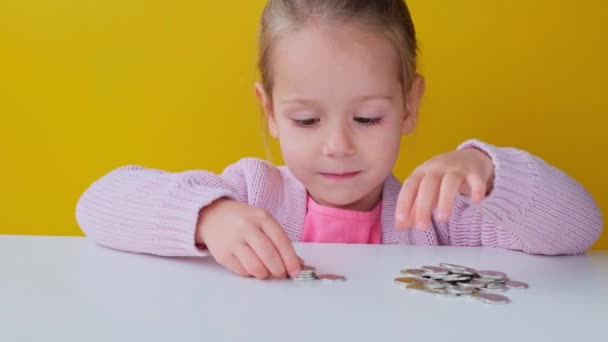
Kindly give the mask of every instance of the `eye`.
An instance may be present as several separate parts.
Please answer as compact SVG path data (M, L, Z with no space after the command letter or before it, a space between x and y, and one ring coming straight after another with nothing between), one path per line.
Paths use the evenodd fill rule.
M320 121L319 119L305 119L299 120L293 119L295 120L292 120L295 126L302 127L308 127L312 126Z
M371 118L355 117L354 120L359 123L368 126L373 126L378 125L382 123L382 118Z

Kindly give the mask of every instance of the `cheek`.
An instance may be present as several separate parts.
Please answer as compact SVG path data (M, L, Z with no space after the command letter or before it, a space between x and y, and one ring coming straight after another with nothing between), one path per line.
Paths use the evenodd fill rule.
M400 128L396 128L396 126L392 123L381 129L376 130L373 134L369 136L368 140L368 144L373 146L381 151L382 150L389 150L393 153L395 148L398 148L401 140Z
M280 137L279 141L283 158L286 164L292 168L303 168L310 163L310 156L313 152L312 143L309 139L303 139L296 131L287 129L282 131Z
M366 150L368 156L376 162L385 166L385 168L392 168L397 158L401 141L401 136L398 130L391 128L392 129L382 130L377 132L367 141L365 150Z

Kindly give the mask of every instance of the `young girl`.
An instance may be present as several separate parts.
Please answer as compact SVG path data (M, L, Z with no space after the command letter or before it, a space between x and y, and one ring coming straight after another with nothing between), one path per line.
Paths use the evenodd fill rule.
M261 22L259 66L263 80L254 87L266 116L270 134L279 141L286 166L277 167L258 159L243 159L225 169L221 175L199 170L174 173L134 166L126 166L113 171L92 184L81 197L77 206L77 219L84 232L101 245L126 251L169 256L211 256L236 274L260 278L297 276L303 262L296 254L291 242L313 242L421 245L491 246L547 255L576 254L585 251L600 235L604 223L599 208L584 188L562 172L529 153L511 148L500 148L475 140L465 141L455 150L435 157L416 168L403 185L390 173L397 159L401 136L413 132L425 86L423 77L416 73L417 42L410 14L402 0L269 0Z

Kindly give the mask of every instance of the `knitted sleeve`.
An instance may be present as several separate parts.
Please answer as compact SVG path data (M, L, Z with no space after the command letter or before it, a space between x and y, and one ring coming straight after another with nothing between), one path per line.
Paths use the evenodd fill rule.
M434 223L438 231L448 232L446 244L469 246L493 246L519 250L529 253L549 255L570 254L580 254L589 248L600 236L603 226L603 220L599 207L588 192L578 183L563 172L527 152L512 148L500 148L475 140L469 140L457 148L477 148L488 154L492 159L495 166L495 178L492 192L478 206L463 196L459 196L448 224Z
M196 170L174 173L132 165L115 169L93 183L79 198L76 208L76 218L79 225L86 235L100 245L120 250L166 256L204 256L209 254L195 245L195 232L199 211L219 198L227 198L249 203L251 199L250 189L258 187L274 168L262 161L254 159L244 159L226 168L220 175L205 171Z

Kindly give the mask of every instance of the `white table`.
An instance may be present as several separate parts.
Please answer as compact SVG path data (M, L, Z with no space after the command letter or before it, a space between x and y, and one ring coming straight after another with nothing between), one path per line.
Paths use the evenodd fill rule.
M166 258L120 252L97 246L90 239L73 237L46 237L0 236L0 341L333 341L568 341L598 341L605 338L608 315L608 252L591 252L584 256L566 257L541 257L499 249L478 248L295 244L299 254L320 272L344 274L350 279L344 284L327 284L320 281L303 283L287 280L261 281L237 277L214 263L212 259ZM402 268L436 264L449 262L477 268L505 271L512 279L528 282L531 287L526 290L510 290L505 293L513 302L506 305L492 305L465 298L444 297L402 289L392 282Z

